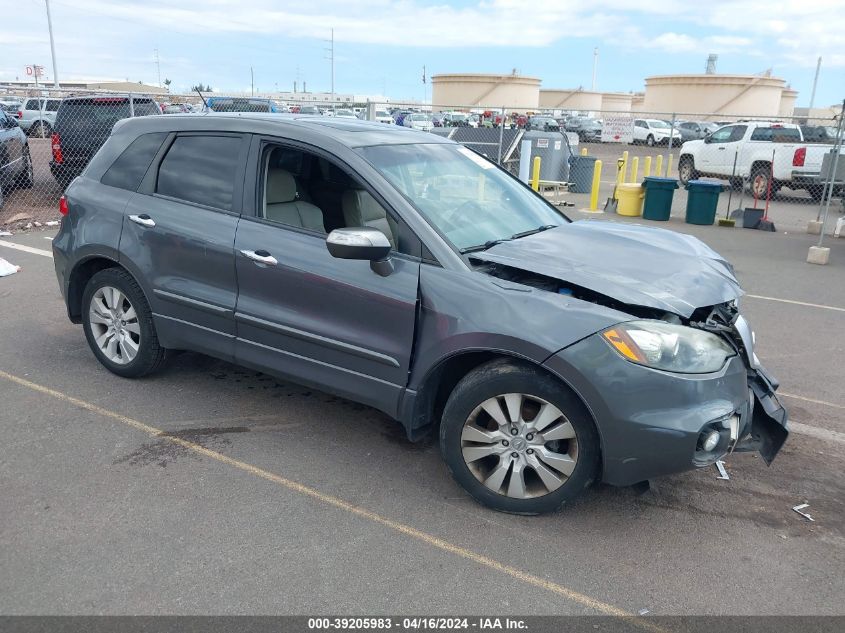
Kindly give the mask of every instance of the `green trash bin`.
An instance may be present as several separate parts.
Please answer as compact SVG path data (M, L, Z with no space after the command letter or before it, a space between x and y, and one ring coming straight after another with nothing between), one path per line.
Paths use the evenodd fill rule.
M688 197L686 209L686 222L690 224L703 225L714 225L719 198L723 185L719 182L700 180L688 181L686 186Z
M678 182L674 178L651 177L646 177L642 185L645 190L645 196L642 216L644 219L658 221L668 221L670 217L674 191L679 188Z

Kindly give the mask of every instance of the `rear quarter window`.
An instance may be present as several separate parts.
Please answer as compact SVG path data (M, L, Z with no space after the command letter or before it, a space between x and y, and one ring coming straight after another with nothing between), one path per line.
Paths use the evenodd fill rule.
M127 190L136 191L166 136L166 133L151 133L139 136L125 149L104 174L101 180L102 184Z
M238 162L242 139L236 136L181 136L176 138L161 163L159 169L155 193L166 196L228 211L232 209L235 175L238 170Z

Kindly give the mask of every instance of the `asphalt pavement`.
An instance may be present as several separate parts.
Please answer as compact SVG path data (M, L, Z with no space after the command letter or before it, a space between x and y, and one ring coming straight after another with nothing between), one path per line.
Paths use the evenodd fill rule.
M561 513L538 517L503 516L478 506L451 480L433 441L409 444L398 424L372 409L192 353L179 354L159 375L135 381L115 377L98 364L87 347L81 327L67 321L48 251L50 233L40 231L0 238L0 256L23 267L20 273L0 279L0 508L0 614L387 614L394 613L619 614L648 609L651 614L845 614L845 480L845 390L840 375L845 319L845 240L832 243L831 265L820 267L803 263L812 236L684 225L676 217L665 226L697 235L732 260L748 294L741 304L757 330L760 358L777 376L795 424L789 442L770 468L751 454L728 458L729 482L711 468L658 480L646 494L602 485ZM805 501L814 523L790 509Z

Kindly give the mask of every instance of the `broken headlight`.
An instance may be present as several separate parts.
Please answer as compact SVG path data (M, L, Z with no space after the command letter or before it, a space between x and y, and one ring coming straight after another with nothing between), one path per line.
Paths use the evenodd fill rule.
M708 373L718 371L729 357L735 354L734 349L722 338L712 333L684 326L657 321L634 321L617 325L603 332L602 336L617 352L629 361L657 369L681 373Z

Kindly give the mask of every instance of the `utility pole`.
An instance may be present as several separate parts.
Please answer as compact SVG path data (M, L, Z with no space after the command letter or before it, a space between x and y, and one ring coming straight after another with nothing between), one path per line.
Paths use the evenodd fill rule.
M820 70L822 59L820 55L817 62L817 63L810 99L808 111L808 117L813 116L811 111L813 107Z
M251 65L250 69L251 79L251 96L254 96L254 75L253 68Z
M50 7L49 0L45 0L49 34L53 72L54 81L53 82L54 88L59 88L58 72L56 62L56 58L54 40L52 26Z
M155 61L157 68L157 70L158 84L160 88L162 87L161 80L160 66L159 53L158 48L154 49L155 57Z
M331 66L331 95L332 109L335 109L335 98L334 75L334 30L332 27L331 32L330 47L326 49L327 53L328 53Z
M596 90L597 66L598 60L598 47L594 47L594 55L592 75L592 85L591 90L594 91Z

